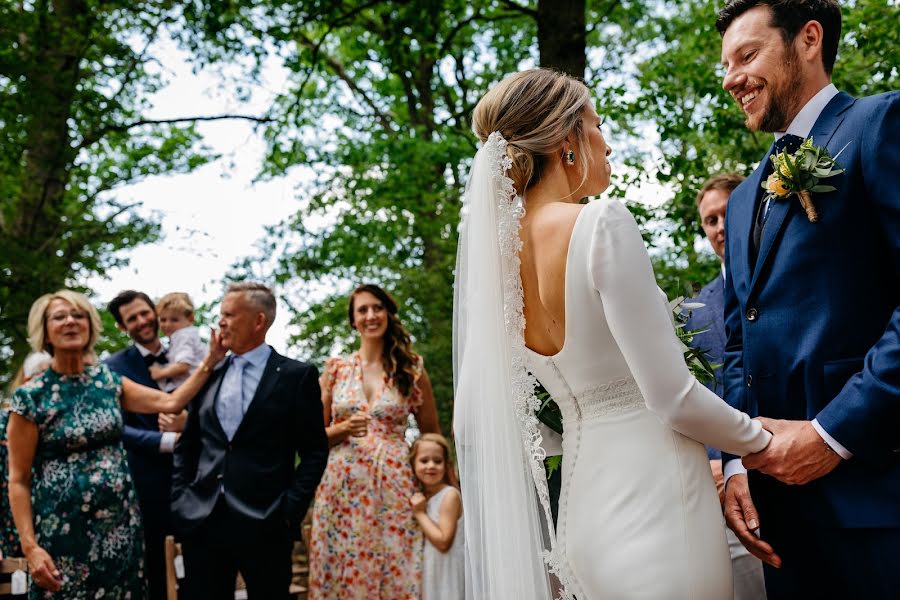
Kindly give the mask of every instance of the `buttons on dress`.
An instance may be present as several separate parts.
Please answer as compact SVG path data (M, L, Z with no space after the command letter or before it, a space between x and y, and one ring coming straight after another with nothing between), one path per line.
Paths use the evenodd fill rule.
M755 321L758 317L759 314L756 308L751 308L747 311L746 316L747 320L751 322Z
M748 375L746 379L746 384L748 388L751 387L752 387L752 375Z

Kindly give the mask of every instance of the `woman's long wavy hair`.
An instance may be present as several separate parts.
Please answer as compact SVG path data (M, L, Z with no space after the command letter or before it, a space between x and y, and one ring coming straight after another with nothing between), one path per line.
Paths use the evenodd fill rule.
M411 395L417 374L414 369L418 361L418 355L414 352L410 335L400 321L397 314L398 308L396 301L382 288L373 284L362 284L355 288L350 296L348 308L349 325L353 328L355 321L355 298L359 293L368 292L377 298L385 308L387 315L387 327L383 339L383 368L403 397L407 397Z

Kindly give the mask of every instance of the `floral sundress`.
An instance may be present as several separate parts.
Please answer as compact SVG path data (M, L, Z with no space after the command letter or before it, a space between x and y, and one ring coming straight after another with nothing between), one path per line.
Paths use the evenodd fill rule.
M109 599L138 600L146 597L143 569L143 539L140 513L121 438L123 425L119 401L122 391L121 378L103 366L87 366L82 376L63 376L50 369L15 391L9 409L35 423L40 431L34 463L32 483L32 507L37 543L50 554L63 579L61 591L56 596L35 585L30 586L30 598Z
M408 458L409 448L404 437L408 416L422 401L416 386L409 398L404 398L386 379L372 403L368 402L363 390L362 367L358 353L348 357L328 359L322 378L322 388L331 390L333 424L346 420L357 410L366 409L371 417L366 437L350 437L331 448L325 473L317 490L313 510L310 555L310 600L419 600L421 593L422 565L422 536L409 503L409 498L417 491ZM417 376L423 370L420 357L416 366Z

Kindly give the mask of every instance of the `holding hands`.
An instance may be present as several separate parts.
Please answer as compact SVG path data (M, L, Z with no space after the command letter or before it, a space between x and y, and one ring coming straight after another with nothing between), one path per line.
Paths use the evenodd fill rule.
M763 417L756 417L773 436L767 447L762 451L742 457L744 468L757 470L790 485L803 485L826 475L836 468L842 459L824 440L809 421L780 420ZM736 474L728 480L725 491L724 514L727 523L750 553L775 568L780 568L781 560L770 544L759 538L756 531L759 527L759 517L750 495L747 474Z
M796 421L772 419L764 417L757 417L764 427L774 435L765 450L745 456L742 461L745 468L758 470L790 485L803 485L830 473L841 461L841 457L831 449L815 429L810 421Z

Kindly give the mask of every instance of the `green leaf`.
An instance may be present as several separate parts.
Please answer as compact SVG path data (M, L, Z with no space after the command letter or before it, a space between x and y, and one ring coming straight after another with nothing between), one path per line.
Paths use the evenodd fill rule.
M811 192L816 193L824 193L834 191L837 189L833 186L827 185L816 185L810 189Z

